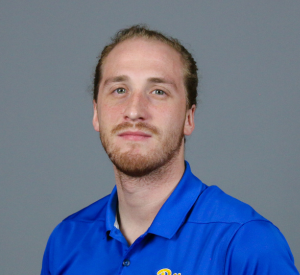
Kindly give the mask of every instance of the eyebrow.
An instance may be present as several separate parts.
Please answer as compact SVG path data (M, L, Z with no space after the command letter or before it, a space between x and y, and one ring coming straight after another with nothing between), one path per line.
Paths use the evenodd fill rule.
M121 75L119 76L111 77L105 80L104 85L105 86L110 83L116 83L125 81L129 80L129 77L125 75Z
M164 78L154 77L150 77L152 78L148 78L148 82L153 83L164 84L168 84L172 85L176 87L176 84L172 81Z

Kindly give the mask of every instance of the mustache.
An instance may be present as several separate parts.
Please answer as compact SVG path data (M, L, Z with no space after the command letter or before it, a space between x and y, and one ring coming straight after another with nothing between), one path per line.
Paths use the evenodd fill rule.
M136 129L137 130L149 132L152 134L157 135L159 134L159 130L154 126L144 122L133 123L129 122L125 122L118 125L112 129L112 134L116 134L121 131L128 130Z

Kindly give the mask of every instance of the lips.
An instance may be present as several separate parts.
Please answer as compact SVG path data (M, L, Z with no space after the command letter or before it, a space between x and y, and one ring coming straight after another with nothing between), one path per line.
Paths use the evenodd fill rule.
M118 136L123 138L125 139L138 141L136 140L143 140L147 139L151 137L151 135L142 131L124 131L126 132L122 132L118 134Z

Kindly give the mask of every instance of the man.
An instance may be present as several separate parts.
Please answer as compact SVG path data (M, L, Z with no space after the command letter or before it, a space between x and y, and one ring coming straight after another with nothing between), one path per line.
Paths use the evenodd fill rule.
M43 261L42 274L143 274L147 275L230 274L298 274L293 262L293 257L286 241L278 229L247 205L227 195L215 186L208 187L192 174L188 163L184 161L184 137L193 133L198 80L196 63L190 54L178 41L141 26L135 26L118 32L111 44L104 48L96 68L94 83L94 108L93 125L95 130L100 133L100 138L104 148L113 164L117 186L110 195L65 219L53 232L48 242Z

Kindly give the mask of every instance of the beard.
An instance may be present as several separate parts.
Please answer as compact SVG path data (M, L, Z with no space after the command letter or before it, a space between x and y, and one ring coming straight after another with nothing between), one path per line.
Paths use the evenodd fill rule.
M184 125L179 129L173 130L168 132L165 138L161 139L157 147L144 155L139 153L133 153L135 148L141 145L133 142L129 151L125 152L121 152L121 148L114 145L107 134L100 130L100 139L105 150L108 156L117 169L126 175L133 177L143 177L157 170L171 162L178 153L182 145L182 141L184 137L183 130ZM125 122L116 126L111 132L115 134L119 131L132 128L143 131L151 132L152 136L160 136L161 134L157 128L144 122L140 122L133 124L129 122Z

